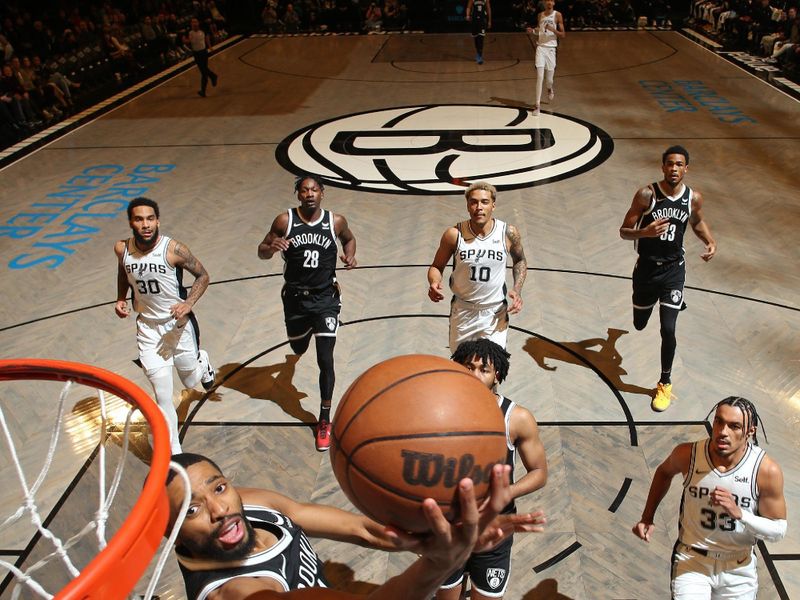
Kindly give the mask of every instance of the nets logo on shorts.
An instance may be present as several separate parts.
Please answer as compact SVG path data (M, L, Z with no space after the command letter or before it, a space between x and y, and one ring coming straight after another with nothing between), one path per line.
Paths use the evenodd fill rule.
M492 589L496 589L500 587L505 579L506 575L506 570L501 568L488 568L486 574L486 579L490 588Z
M417 195L463 194L464 187L475 181L487 180L501 190L523 188L561 180L589 171L602 163L613 153L613 142L610 136L590 123L568 116L543 113L536 118L523 108L479 105L426 105L383 109L339 117L308 126L294 133L280 143L276 151L276 159L286 169L296 174L311 173L318 175L329 185L360 191Z
M672 290L671 293L670 298L671 296L671 301L676 304L681 301L682 293L680 290Z
M325 323L329 330L331 331L335 331L337 323L337 322L336 318L332 317L326 317L325 319Z

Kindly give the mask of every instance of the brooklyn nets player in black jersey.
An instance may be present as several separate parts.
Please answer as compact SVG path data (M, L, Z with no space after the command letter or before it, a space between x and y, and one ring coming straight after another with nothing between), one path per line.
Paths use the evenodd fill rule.
M503 509L502 514L515 514L517 509L514 500L542 488L547 482L547 461L544 447L539 436L538 425L532 413L497 392L497 387L508 375L510 354L501 346L486 338L462 342L453 353L452 360L464 366L490 390L495 394L505 422L507 451L506 462L511 468L511 502ZM474 552L464 565L452 574L436 594L435 600L459 600L466 592L466 577L471 580L470 600L503 599L509 581L513 536L488 552ZM518 455L527 472L515 481L514 473ZM538 511L534 514L539 532L546 521L542 512Z
M633 272L633 318L635 329L642 330L646 326L656 303L660 302L661 342L661 374L651 406L656 411L666 411L671 401L671 370L676 348L675 332L678 313L687 307L684 301L685 265L683 238L688 222L695 234L706 246L701 258L708 262L716 253L716 243L704 218L702 194L683 184L683 177L688 170L689 154L683 146L671 146L662 155L663 180L638 189L620 227L620 236L626 240L633 240L639 256Z
M330 443L330 412L335 380L333 353L339 324L340 292L336 279L337 237L342 244L343 252L340 257L346 268L351 269L356 266L356 240L344 217L321 208L325 186L314 175L306 175L296 180L295 189L300 205L277 216L265 238L258 246L258 257L269 260L277 252L281 252L285 262L284 269L285 284L281 292L288 338L293 352L300 356L308 349L312 334L316 340L317 361L320 371L319 381L321 406L315 437L317 451L327 451Z
M405 550L421 555L410 567L370 593L371 600L428 600L451 571L464 562L472 550L489 550L514 533L541 530L535 525L539 513L520 515L498 515L511 498L507 466L496 465L492 473L491 494L479 511L471 480L463 479L459 484L461 522L449 524L434 500L427 499L422 506L431 529L431 533L414 536L377 523L364 516L323 505L298 502L271 490L234 487L212 460L198 454L176 454L171 458L187 470L191 487L191 499L176 541L176 552L189 600L274 599L343 600L365 596L323 589L329 585L322 571L323 566L305 534L385 550ZM170 531L176 521L184 498L183 480L171 473L166 484L170 507Z
M479 65L483 63L483 52L486 30L491 28L491 5L490 0L468 0L465 13L466 20L472 24L472 34L476 52L476 61Z

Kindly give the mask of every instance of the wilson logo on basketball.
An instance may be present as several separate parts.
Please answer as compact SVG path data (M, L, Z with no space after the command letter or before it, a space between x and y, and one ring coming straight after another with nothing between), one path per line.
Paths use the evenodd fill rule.
M402 478L405 483L416 486L434 487L442 484L448 488L454 488L461 479L468 477L476 484L490 481L491 471L495 464L503 463L502 459L483 466L475 464L475 457L471 454L463 454L458 458L450 457L440 454L402 450L401 455L403 460L402 471Z
M329 185L370 192L418 195L462 194L465 186L474 181L487 180L501 190L528 187L565 179L590 170L604 162L613 153L613 142L610 136L590 123L568 116L544 113L534 118L525 108L481 105L422 105L378 110L339 117L305 127L282 141L276 150L276 158L284 168L296 174L315 173Z

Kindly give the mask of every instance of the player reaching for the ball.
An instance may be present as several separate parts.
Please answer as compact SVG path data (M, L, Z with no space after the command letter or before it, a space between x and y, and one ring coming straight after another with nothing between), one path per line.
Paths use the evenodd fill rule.
M423 510L430 525L430 534L412 535L379 524L363 516L328 506L297 502L277 492L261 489L235 488L210 459L197 454L178 454L171 459L187 469L191 485L191 501L177 539L176 552L189 600L249 599L274 600L287 599L342 600L364 596L319 588L328 588L322 564L305 534L391 551L407 550L421 556L402 573L388 580L368 596L374 600L428 600L453 569L462 564L473 550L491 548L515 532L541 531L541 513L506 515L499 514L512 498L507 466L497 465L493 468L489 499L479 510L471 479L459 481L460 521L452 525L446 520L436 502L430 499L423 502ZM170 511L170 528L175 522L184 494L182 479L171 475L167 482Z

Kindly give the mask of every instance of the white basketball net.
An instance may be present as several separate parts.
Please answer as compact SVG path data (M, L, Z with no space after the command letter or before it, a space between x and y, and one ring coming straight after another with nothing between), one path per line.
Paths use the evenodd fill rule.
M0 403L0 424L25 499L23 505L0 523L0 534L27 514L31 522L45 540L49 543L53 550L35 563L22 569L0 558L0 566L11 572L20 583L26 585L42 598L50 599L55 596L34 579L36 572L49 565L50 561L60 561L74 579L81 573L69 555L70 548L93 531L99 553L107 546L106 527L110 508L116 495L122 476L129 445L129 437L132 416L136 408L129 405L126 416L122 444L122 452L109 486L106 486L106 458L105 443L111 422L104 391L98 388L101 422L98 448L99 474L98 507L93 519L76 534L64 541L44 526L36 501L36 494L45 479L52 464L64 418L66 398L74 382L67 380L61 391L57 408L56 421L52 429L46 459L34 483L30 485L24 472L2 408ZM177 521L161 552L146 592L142 597L146 600L150 600L186 513L191 493L186 493ZM178 463L170 462L170 467L178 473L183 480L185 490L190 491L190 483L185 470ZM22 592L24 585L16 585L10 599L17 600Z

